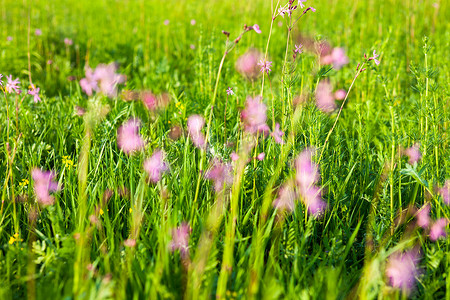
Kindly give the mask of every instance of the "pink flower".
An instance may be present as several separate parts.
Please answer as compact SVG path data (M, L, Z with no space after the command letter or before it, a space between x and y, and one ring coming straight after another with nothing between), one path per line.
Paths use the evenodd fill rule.
M332 86L330 82L328 81L322 81L317 85L316 94L316 104L319 109L325 113L330 113L336 109L336 106L333 93L332 92Z
M3 81L2 80L3 76L4 75L0 74L0 86L3 86Z
M219 159L215 158L212 163L212 166L209 171L206 171L205 178L212 180L214 183L214 190L218 193L222 192L226 188L232 184L233 180L232 167L230 164L224 163Z
M300 8L304 8L306 6L302 3L306 2L306 0L298 0L298 5Z
M266 114L267 108L265 104L261 102L261 97L259 96L252 98L249 96L246 101L246 105L245 109L241 113L241 119L244 124L245 131L252 134L256 134L257 132L261 132L265 134L265 135L269 132L269 128L267 124L266 125L267 116Z
M430 240L433 241L437 241L438 239L442 237L446 237L446 232L445 228L449 222L447 219L443 218L441 218L434 222L430 229Z
M156 110L157 106L157 96L150 92L144 92L141 94L142 102L147 109L151 111L152 111Z
M144 146L144 142L142 138L139 134L139 128L140 122L136 119L131 119L118 128L117 133L117 140L118 146L125 154L129 155L136 151L142 150Z
M168 170L168 166L166 162L163 160L164 156L164 152L160 150L156 150L151 157L144 162L144 169L149 175L150 181L154 183L156 183L161 180L162 174Z
M187 258L189 255L189 238L191 231L190 225L186 223L182 223L179 227L172 229L172 239L169 245L170 248L172 252L176 250L179 250L182 257L183 258Z
M132 248L136 246L136 240L134 239L128 239L124 241L124 246L127 247Z
M205 121L203 117L199 115L192 115L188 118L187 122L187 126L190 137L194 145L198 148L204 148L206 145L205 137L201 131L204 125L205 125Z
M239 158L238 154L237 154L234 152L233 151L230 155L231 160L234 162L238 160Z
M295 161L296 176L295 180L300 194L304 203L307 207L309 214L316 216L320 215L326 208L327 204L322 198L322 194L320 188L316 186L316 185L320 178L320 175L318 170L318 166L311 161L311 157L313 153L310 149L305 149L302 153L301 152Z
M303 45L301 44L297 45L295 45L294 53L299 54L303 53Z
M36 37L37 36L41 36L42 34L42 33L41 29L36 29L35 32Z
M196 25L196 20L194 19L193 18L190 22L190 23L192 26Z
M443 200L445 204L450 205L450 179L447 179L443 187L439 189L439 193L442 197Z
M20 87L17 85L21 83L20 82L18 78L14 79L16 80L12 80L12 75L8 75L10 76L6 76L7 80L6 86L5 87L5 91L8 93L12 93L13 91L18 94L20 94Z
M284 142L283 138L284 132L280 130L280 124L278 123L276 123L275 128L271 134L271 135L274 139L276 143L280 144L284 144Z
M258 158L256 159L260 161L264 160L265 156L265 154L266 153L262 152L258 154L256 158Z
M13 37L12 36L8 36L7 39L7 41L12 41L13 39Z
M37 200L40 204L45 206L54 204L54 198L49 193L61 190L57 182L53 181L54 177L55 177L55 173L48 171L42 171L35 167L32 171L32 176L34 183L34 189L36 196Z
M376 59L380 56L377 54L376 55L376 50L373 51L373 56L368 58L369 62L370 60L374 60L375 64L378 65L380 64L380 61Z
M261 59L257 65L261 67L260 72L262 73L266 72L265 73L269 74L270 71L271 73L271 68L272 62Z
M342 89L338 89L340 90L337 90L334 94L335 99L338 100L344 100L347 94L348 93L344 90Z
M66 38L65 37L64 42L66 46L71 46L73 43L74 42L70 39L68 38Z
M431 208L429 204L425 204L417 213L415 216L416 217L416 221L418 226L424 228L424 229L428 228L428 227L430 223L430 216L429 216Z
M167 26L171 23L170 22L167 18L165 21L164 19L164 25Z
M261 34L262 33L258 24L254 24L252 27L252 28L256 33Z
M389 257L386 269L386 275L389 279L389 283L392 287L403 290L409 293L414 287L416 279L419 273L417 267L419 259L419 254L417 250L413 249L408 251L404 253L395 253Z
M274 200L272 204L273 204L274 208L281 211L286 211L291 212L294 210L295 206L294 200L297 198L294 185L292 181L289 181L283 185L280 189L278 194L278 198Z
M98 65L95 70L93 75L94 79L99 82L99 88L102 93L111 98L116 97L117 93L117 85L125 82L126 78L123 74L116 74L117 67L115 63L111 63L107 65L103 64Z
M257 78L260 75L258 66L258 62L263 56L259 51L254 49L250 49L245 53L238 58L236 62L236 68L239 73L248 79L253 80Z
M416 143L412 146L406 149L405 152L409 159L408 163L411 165L412 165L418 162L421 158L420 145Z
M234 95L234 93L231 87L227 87L229 88L226 90L227 95Z
M345 53L344 49L342 48L334 48L331 54L333 65L333 67L337 70L341 69L344 65L348 64L349 60Z
M36 103L41 101L40 96L39 98L39 94L40 88L36 88L32 83L31 85L31 90L28 90L28 94L33 96L33 101Z
M95 78L94 73L90 67L86 67L85 70L85 75L86 77L80 80L80 85L82 89L88 96L92 96L93 92L94 91L98 91L98 86L96 76Z

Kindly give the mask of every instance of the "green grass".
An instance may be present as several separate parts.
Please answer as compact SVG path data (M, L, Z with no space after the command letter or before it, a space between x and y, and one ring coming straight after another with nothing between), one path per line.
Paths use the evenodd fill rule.
M448 238L430 242L426 232L414 228L414 218L396 222L410 208L430 203L432 219L449 218L450 207L445 205L437 190L450 176L449 120L449 3L445 1L410 1L311 1L305 3L318 9L303 16L287 38L286 17L274 20L267 56L274 63L270 77L250 82L235 70L236 59L251 47L264 52L269 38L272 1L153 1L135 0L0 1L0 74L18 76L25 90L31 81L41 89L42 102L34 103L30 96L0 96L0 177L2 204L0 219L0 299L98 299L223 298L338 299L358 297L364 299L385 298L450 299L450 244ZM304 205L298 200L294 212L282 216L271 208L279 187L294 175L293 161L306 147L316 147L317 153L313 160L319 164L327 211L319 218L308 216ZM112 62L119 63L118 72L127 75L127 83L120 90L148 90L171 95L171 104L161 113L149 113L140 102L124 102L121 94L113 100L100 95L88 99L79 86L86 65ZM260 95L262 88L270 128L274 121L281 123L286 145L275 144L272 138L250 138L245 134L239 117L247 96ZM390 287L384 271L389 254L414 247L421 248L420 273L413 292L408 295ZM318 81L327 78L336 89L349 89L358 65L375 50L381 54L379 67L370 62L355 81L333 131L338 112L326 115L315 107L314 94ZM292 49L301 36L327 40L332 46L345 48L350 63L339 70L319 66L317 56L307 50L292 63ZM226 195L215 194L212 183L203 176L215 156L229 162L233 150L251 158L265 151L264 161L237 162L234 185ZM55 171L63 189L55 194L55 205L44 207L36 204L31 171L34 167ZM132 116L142 120L140 132L147 142L144 152L129 157L117 148L116 129ZM174 124L186 129L186 119L193 114L203 115L207 123L209 144L206 151L195 148L185 132L179 140L169 139L169 130ZM164 149L170 169L158 184L149 184L142 163L158 148ZM187 221L192 229L189 242L190 262L170 250L171 229ZM243 26L258 23L263 33L247 32L219 66L227 43L222 30L230 32L231 41L241 33ZM412 167L400 150L419 142L422 159ZM139 227L136 248L124 247L124 243ZM305 95L308 101L295 110L291 104L297 95ZM84 119L75 114L75 105L89 109ZM64 165L62 156L69 156L75 166ZM247 152L241 149L246 143L257 145ZM99 218L99 226L89 221L90 214ZM99 117L102 106L110 110L104 118ZM232 87L236 95L227 97L226 88ZM73 46L64 45L65 37L73 39ZM109 201L102 200L110 189L113 193ZM40 37L33 33L38 27L43 31ZM286 40L289 47L285 66ZM37 213L35 222L29 217Z

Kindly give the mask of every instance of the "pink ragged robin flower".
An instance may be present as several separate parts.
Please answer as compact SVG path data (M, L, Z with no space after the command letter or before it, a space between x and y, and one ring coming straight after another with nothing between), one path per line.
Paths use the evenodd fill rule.
M235 94L232 89L233 88L229 87L228 88L226 91L227 95L234 95Z
M97 66L94 72L94 77L98 82L100 91L105 95L111 98L117 97L117 85L125 82L126 78L124 75L116 73L117 67L115 63L111 63L107 65L101 64Z
M231 161L232 160L234 162L238 160L239 159L239 155L237 153L233 152L230 154Z
M64 38L64 43L66 46L70 46L73 45L73 41L72 40L68 38Z
M8 75L10 76L6 76L7 80L7 82L5 86L5 90L8 94L9 93L15 92L16 94L20 94L21 91L19 86L18 86L20 83L19 79L17 78L14 80L12 80L12 75Z
M271 70L272 62L270 61L265 60L261 59L257 65L261 67L260 70L261 73L265 73L270 74L268 73L272 71Z
M85 93L89 96L92 96L93 92L94 91L98 92L98 86L97 79L94 75L94 73L91 68L87 66L85 69L85 75L86 77L80 80L80 86Z
M2 80L3 76L4 75L0 74L0 86L4 87L3 86L3 81Z
M37 36L41 36L42 34L42 30L40 29L36 29L35 32L36 37Z
M344 100L347 94L347 93L344 89L340 89L338 90L334 93L334 96L337 101L338 100Z
M165 26L167 26L171 23L170 22L167 18L166 20L163 21L165 22L163 22Z
M60 187L57 182L54 181L55 173L48 171L43 171L35 167L32 171L32 176L34 183L34 189L37 201L42 205L46 206L54 204L54 197L49 193L52 192L59 191Z
M298 5L300 8L304 8L305 6L306 5L302 4L308 0L298 0Z
M440 218L433 223L430 229L430 240L432 241L436 241L440 238L442 238L446 237L447 234L446 231L445 227L449 224L449 220L448 220L444 218Z
M214 183L214 189L217 194L221 192L232 184L233 180L233 170L231 164L222 162L220 159L216 158L212 161L212 167L205 173L205 178L212 180Z
M257 24L255 24L252 26L251 27L256 33L261 34L262 32L260 29L259 25Z
M256 159L260 161L264 160L265 156L265 154L266 153L262 152L258 154L256 158Z
M156 150L151 157L144 162L144 170L148 173L150 181L153 183L156 183L161 180L162 174L168 170L168 165L164 160L164 155L163 151L159 150Z
M274 139L276 143L280 144L284 144L284 142L283 137L284 133L281 129L280 131L280 124L278 123L276 123L275 127L272 132L271 135Z
M295 192L295 187L293 181L288 181L281 187L278 193L278 197L274 200L272 204L274 208L280 211L284 211L291 212L294 210L295 206L295 200L297 196Z
M439 189L439 193L441 196L443 200L446 205L450 205L450 179L447 179L445 182L444 186Z
M269 128L266 123L267 117L266 113L267 109L266 105L261 101L263 99L259 96L255 97L256 98L247 97L245 109L241 113L241 119L244 124L245 131L252 134L256 134L257 132L261 132L265 135L269 133Z
M40 88L36 88L33 84L31 84L31 88L32 89L28 90L28 94L33 96L33 101L36 103L41 101L40 96L39 98L39 94Z
M206 141L202 131L201 131L205 124L205 121L203 117L199 115L192 115L188 118L187 122L187 126L188 132L193 143L197 148L203 149L206 145Z
M301 44L297 45L297 44L293 47L295 47L294 49L294 53L299 54L303 53L303 45Z
M417 265L419 261L420 257L418 250L413 249L402 253L398 252L391 255L388 259L386 270L386 275L389 279L389 283L392 287L403 290L407 293L411 292L415 286L416 279L419 274Z
M258 66L258 61L263 58L263 54L259 51L255 49L250 49L245 53L238 58L236 62L236 68L239 73L245 77L250 80L253 80L257 78L260 74Z
M380 64L380 62L377 58L380 56L377 54L376 55L376 50L373 51L373 56L368 59L369 61L374 60L375 64L378 65Z
M117 140L118 146L125 154L129 155L134 152L142 150L144 147L144 141L139 134L139 129L140 121L136 119L130 119L117 129Z
M416 213L415 218L416 216L416 222L417 226L427 229L430 223L430 211L431 209L430 204L426 204Z
M295 180L300 195L302 199L308 210L309 214L316 216L320 215L326 208L327 204L322 198L322 193L320 188L316 185L320 178L320 176L317 165L310 160L313 154L313 151L309 149L306 149L300 153L295 162L296 175Z
M175 228L172 229L172 239L169 245L171 251L174 252L175 250L179 250L180 252L181 257L184 259L189 257L189 237L191 232L191 228L188 224L183 222L179 227Z
M408 163L411 165L413 165L418 162L421 158L422 156L420 150L420 145L417 143L412 146L406 149L405 152L409 159Z
M332 92L333 88L330 82L325 80L323 80L319 82L319 83L316 90L316 104L319 109L323 112L325 113L329 113L333 112L336 108L336 105L333 93Z
M125 247L132 248L136 246L136 240L134 239L128 239L124 241L124 245Z

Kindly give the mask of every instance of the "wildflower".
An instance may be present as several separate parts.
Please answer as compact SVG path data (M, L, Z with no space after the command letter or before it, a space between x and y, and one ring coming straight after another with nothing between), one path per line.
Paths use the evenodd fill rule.
M234 152L233 151L230 155L230 157L233 162L238 160L239 158L238 154L237 154Z
M433 241L437 241L439 238L444 237L446 236L446 232L445 228L449 222L447 219L443 218L441 218L434 222L430 229L430 240Z
M450 179L447 179L444 185L444 186L439 189L439 193L442 197L445 204L450 205Z
M271 135L274 139L276 143L280 144L284 144L284 142L283 138L284 132L280 130L280 124L278 123L276 123L275 127L272 132Z
M127 247L132 248L136 246L136 240L134 239L128 239L124 241L124 246Z
M98 91L98 85L97 80L94 75L94 73L90 67L86 67L85 70L85 75L86 77L80 80L80 85L82 89L88 96L92 96L93 91Z
M168 166L166 162L163 160L164 156L164 152L160 150L156 150L151 157L144 162L144 169L149 175L150 181L154 183L156 183L161 180L162 174L168 170Z
M35 32L36 37L37 36L41 36L42 34L42 33L41 29L36 29Z
M340 89L338 90L334 93L334 96L337 101L338 100L344 100L347 94L347 93L344 89Z
M99 214L101 217L104 213L103 209L100 208L99 213Z
M368 59L369 61L374 60L375 64L378 65L380 64L380 61L376 59L380 56L377 54L376 55L376 50L373 51L373 56Z
M196 20L194 19L193 18L190 22L190 23L192 26L196 25Z
M334 48L332 51L331 56L333 64L333 67L337 70L341 69L344 65L348 64L349 60L345 53L344 49L342 48Z
M68 38L64 38L64 43L66 46L70 46L74 43L73 42L72 40Z
M261 59L259 63L258 62L258 66L260 66L261 67L260 72L262 73L266 72L265 73L269 74L270 71L271 73L271 68L272 62L270 61L268 61Z
M117 140L118 146L125 154L129 155L133 152L142 150L144 146L144 142L142 138L139 134L139 128L140 122L136 119L131 119L118 128L117 133Z
M18 241L18 242L22 242L24 240L20 238L19 239L19 235L20 234L16 233L15 234L11 236L8 243L11 245L15 242Z
M201 131L204 125L205 125L205 121L203 117L199 115L193 115L188 118L187 122L187 126L189 134L194 145L199 148L204 148L206 143L205 138L202 133Z
M258 65L258 61L263 57L262 53L255 49L250 49L245 53L238 58L236 62L236 68L239 73L248 79L253 80L257 78L260 74Z
M126 79L124 75L115 73L117 69L116 64L112 63L107 65L101 64L97 66L94 72L94 77L99 83L99 88L102 93L111 98L115 97L117 94L117 85L125 82Z
M395 253L389 257L386 269L386 275L389 279L389 283L392 287L403 290L408 293L413 289L415 284L416 278L419 274L417 266L419 259L419 254L417 250L413 249L408 251L404 253Z
M20 89L18 85L20 82L18 78L17 78L14 80L12 80L12 75L8 75L10 76L6 76L7 80L6 86L5 87L5 91L8 93L12 93L13 91L18 94L20 94Z
M70 170L74 165L73 161L70 158L70 156L62 156L62 162L67 169Z
M36 196L38 202L44 206L54 204L54 198L48 193L52 192L59 191L60 187L57 182L53 181L54 177L55 177L55 173L48 171L42 171L36 167L32 171L32 176L34 183L34 189Z
M224 163L219 159L215 158L212 163L212 166L209 171L206 171L205 178L212 180L214 183L214 190L219 193L232 184L233 180L232 173L232 168L230 164Z
M306 148L297 158L295 161L296 176L295 178L298 189L304 203L307 207L309 214L316 216L322 213L326 208L327 204L322 198L321 189L315 185L319 181L320 177L317 165L316 165L311 161L312 151Z
M157 108L157 100L156 95L155 95L151 92L144 92L141 94L141 98L142 102L147 109L153 111Z
M303 53L303 45L301 44L297 45L295 45L294 53L299 54Z
M168 26L170 22L167 18L165 21L164 19L164 25Z
M304 8L306 6L302 3L306 2L306 0L298 0L298 5L300 8Z
M245 109L241 113L241 120L243 121L245 129L248 133L254 134L258 132L263 132L261 133L268 134L269 128L266 122L267 118L266 114L267 108L265 104L261 100L260 96L253 98L247 97Z
M23 180L19 183L20 187L24 187L28 186L29 182L29 180L25 178L23 179L21 179Z
M189 255L189 236L191 232L191 229L188 223L182 223L179 227L175 228L172 229L172 239L169 246L172 252L176 250L179 250L182 257L183 258L187 258Z
M430 221L430 216L429 216L431 208L429 204L425 204L417 213L415 217L416 217L416 221L418 226L424 228L424 229L428 228Z
M265 154L266 153L262 152L258 154L256 158L258 158L256 159L260 161L264 160L265 156Z
M195 48L196 48L194 44L190 44L190 48L191 50L195 50Z
M316 12L316 9L312 7L308 7L303 13L305 14L306 13L310 10L313 12Z
M231 87L227 87L229 88L226 90L227 95L234 95L234 93Z
M294 200L295 200L297 196L295 192L295 187L293 181L289 181L286 183L280 188L277 199L274 200L272 204L273 204L274 208L281 211L286 211L291 212L294 210L295 206Z
M13 37L12 36L8 36L7 39L7 41L12 41L13 39Z
M3 86L3 82L2 79L3 75L1 73L0 76L0 86Z
M36 103L41 101L40 96L39 98L39 94L40 88L36 88L33 84L31 84L31 88L32 89L28 90L28 94L33 96L33 101Z
M261 34L262 32L260 29L259 25L257 24L255 24L252 26L251 27L256 33Z
M325 113L330 113L336 109L336 106L333 94L332 93L332 86L330 82L328 81L321 81L318 85L316 91L316 104L319 109Z
M411 165L412 165L418 162L421 158L420 145L416 143L412 146L406 149L405 152L409 159L408 163Z

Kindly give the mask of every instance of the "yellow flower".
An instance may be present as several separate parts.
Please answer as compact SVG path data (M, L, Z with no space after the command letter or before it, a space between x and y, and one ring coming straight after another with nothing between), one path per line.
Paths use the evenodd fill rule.
M29 180L27 179L22 179L22 181L18 184L22 187L24 187L28 185L29 184Z
M131 207L129 210L130 213L133 211Z
M99 212L100 215L103 215L104 213L103 209L100 209Z
M15 242L15 238L12 236L11 236L9 241L9 245L10 243L11 245Z
M73 161L70 158L70 156L62 156L62 162L69 171L74 165Z

